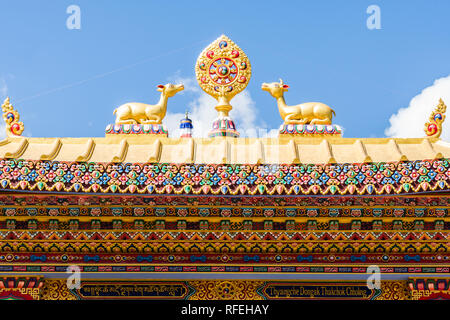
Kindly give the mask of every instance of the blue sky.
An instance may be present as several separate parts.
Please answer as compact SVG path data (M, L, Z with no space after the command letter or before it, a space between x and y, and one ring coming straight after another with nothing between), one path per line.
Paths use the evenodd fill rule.
M246 52L252 64L252 77L246 91L250 107L241 112L236 120L239 129L247 111L256 114L245 126L278 128L282 121L273 98L261 90L261 83L276 81L281 77L291 88L285 96L288 105L318 100L329 105L338 113L333 122L345 127L345 137L384 137L391 116L401 108L411 107L411 100L436 80L450 75L450 18L450 2L446 0L422 1L379 0L281 1L247 1L227 3L222 1L138 1L70 0L8 1L0 0L0 37L2 45L0 52L0 94L7 94L20 113L28 134L34 137L70 136L104 136L105 125L115 122L111 111L129 100L154 104L160 98L155 86L175 78L191 79L195 76L194 64L202 49L222 34L226 34ZM168 112L179 114L201 102L198 90L192 89L169 100ZM70 30L66 28L67 8L72 3L81 8L81 30ZM381 30L369 30L366 25L368 5L377 4L381 10ZM418 123L426 122L422 115L410 113L413 118L419 117ZM450 80L440 91L450 89Z

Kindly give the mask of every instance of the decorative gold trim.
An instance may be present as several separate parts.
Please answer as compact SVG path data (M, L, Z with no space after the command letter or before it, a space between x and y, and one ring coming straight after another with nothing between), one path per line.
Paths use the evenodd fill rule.
M394 151L397 155L399 159L397 160L400 161L409 161L405 154L403 153L402 152L396 140L391 138L388 143L389 147L390 145Z
M80 289L69 290L65 279L46 279L37 299L46 300L68 300L105 298L110 299L119 299L130 298L125 294L129 291L124 290L123 294L99 295L99 292L108 293L106 292L116 293L127 284L139 292L146 288L145 292L153 292L153 288L167 285L188 287L192 290L190 295L175 295L174 292L167 295L164 299L208 300L262 300L267 299L271 300L314 299L328 299L323 293L318 295L301 293L300 289L304 287L327 288L333 289L337 287L345 289L357 289L364 288L365 282L351 280L347 281L337 280L296 280L292 281L282 280L276 281L272 280L266 281L261 279L251 280L246 279L200 280L170 279L171 280L161 279L156 280L92 279L82 281L81 286L85 288L85 293L92 293L87 295L81 294ZM368 297L366 292L358 293L353 297L348 297L344 295L337 297L327 297L331 299L348 300L346 299L359 300L373 299L378 300L418 300L422 297L428 297L435 292L448 294L449 291L409 290L407 286L407 281L403 280L395 281L381 281L381 288ZM279 291L266 290L270 288L275 289L284 285L290 286L292 290ZM157 296L137 296L134 298L153 299L162 299ZM109 292L105 288L111 288ZM170 287L165 287L166 291Z
M187 144L187 152L186 163L193 163L194 159L194 142L192 138L189 138L189 140Z
M430 290L426 289L428 290L411 290L411 295L410 300L421 300L421 298L427 298L434 294L443 294L448 295L450 294L450 290Z
M89 139L87 143L87 147L85 152L76 158L76 161L88 161L92 155L95 147L95 143L93 139Z
M335 163L338 161L336 161L333 153L331 144L327 141L329 140L324 139L321 143L325 150L324 151L328 160L327 159L327 163Z
M375 300L411 300L411 295L408 289L406 281L383 281L381 282L381 286L382 294Z
M18 158L24 153L27 148L29 144L28 139L24 138L23 137L19 146L16 151L12 152L6 152L4 157L7 158Z
M156 163L159 162L161 154L162 145L160 139L156 139L152 147L152 151L148 160L148 162L152 163Z
M222 162L223 164L228 163L230 147L228 142L225 138L224 140L221 145L221 146Z
M12 296L11 300L20 299L22 298L15 298L17 292L18 294L19 292L19 296L23 295L27 295L32 297L33 300L40 300L40 288L29 288L23 287L25 288L0 288L0 294L6 293L7 294L11 294Z
M5 139L0 141L0 146L3 146L8 144L12 141L7 137Z
M41 294L41 300L77 300L75 296L72 294L68 288L66 279L45 279Z
M257 292L258 288L262 287L265 282L261 280L190 280L189 285L195 288L195 293L189 297L189 300L263 300L263 297Z
M256 155L256 159L255 163L257 164L261 164L265 162L264 152L264 148L262 143L260 140L256 140L253 145L254 154Z
M372 158L368 155L365 145L363 144L361 140L360 141L359 139L355 141L355 145L357 145L364 157L364 160L362 162L366 163L369 162L373 162Z
M257 159L252 146L256 145L255 141L260 141L263 146L265 164L290 164L321 165L327 162L325 147L321 144L324 139L282 137L284 138L253 138L227 139L229 146L228 164L240 164L253 165ZM180 139L162 137L162 135L147 137L135 135L126 138L135 163L148 163L150 156L160 153L162 161L166 163L178 164L187 163L216 165L223 164L223 155L220 149L220 143L226 138L217 136L213 139L187 138ZM22 139L27 139L30 145L25 154L27 160L39 160L43 153L48 153L55 140L60 139L63 145L54 160L71 162L76 161L92 161L106 163L111 162L111 157L119 155L121 141L124 137L115 136L106 138L49 138L9 137L0 141L0 155L7 153L15 153ZM401 154L396 152L393 142L388 145L389 139L369 138L326 138L332 148L333 156L337 162L363 163L364 157L360 147L354 142L359 139L374 162L396 162L401 158ZM450 158L450 143L438 139L422 138L394 140L410 161ZM193 161L184 161L191 155L189 141L193 142ZM161 150L155 151L155 142L159 138ZM429 147L428 142L432 145L434 151Z
M447 107L442 99L440 99L438 104L435 109L431 114L429 118L429 122L427 122L426 121L424 130L426 135L430 138L438 138L441 136L442 132L442 125L444 121L446 118L445 112Z
M15 110L10 102L10 98L8 96L4 101L2 108L3 114L3 118L6 124L6 133L8 137L10 137L21 136L24 130L24 126L23 122L19 122L20 118L19 112Z
M59 139L58 139L53 142L51 151L47 154L43 154L40 158L42 160L53 160L57 155L62 146L61 140Z
M295 164L299 164L300 163L298 151L297 146L294 140L290 140L288 144L289 144L289 149L292 155L292 159L291 162Z
M126 157L128 149L128 143L126 139L123 139L120 144L119 149L119 153L115 156L113 157L112 162L123 162Z

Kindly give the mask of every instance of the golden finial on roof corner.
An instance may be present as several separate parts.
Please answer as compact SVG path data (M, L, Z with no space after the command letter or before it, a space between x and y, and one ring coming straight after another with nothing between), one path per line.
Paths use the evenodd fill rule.
M439 138L442 132L442 125L446 117L445 115L446 109L447 108L443 100L441 99L440 98L439 103L435 109L431 114L429 118L429 122L425 123L425 128L424 130L426 134L429 138Z
M15 110L14 109L10 102L10 101L9 97L7 97L4 102L2 106L3 116L3 118L6 124L6 133L8 137L21 136L23 131L24 131L24 124L20 121L19 123L20 117L19 113Z

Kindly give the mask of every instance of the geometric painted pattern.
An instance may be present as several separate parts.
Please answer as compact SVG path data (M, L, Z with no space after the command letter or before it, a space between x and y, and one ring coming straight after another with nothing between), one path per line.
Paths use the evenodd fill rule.
M65 192L116 193L165 194L185 194L242 195L296 195L305 194L340 195L403 194L432 191L449 190L450 164L447 159L380 163L311 165L306 164L292 165L217 165L145 163L101 163L42 161L3 159L0 163L0 187L4 190L19 190Z

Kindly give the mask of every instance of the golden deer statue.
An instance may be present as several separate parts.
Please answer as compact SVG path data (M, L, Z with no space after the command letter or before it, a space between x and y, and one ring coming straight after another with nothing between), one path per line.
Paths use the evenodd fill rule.
M156 105L152 105L141 103L137 103L133 102L124 104L115 109L113 113L116 115L116 119L115 124L161 124L162 121L166 114L167 108L167 102L169 97L173 97L176 93L183 90L184 86L181 84L176 85L172 84L168 84L164 85L158 85L156 89L162 93L159 101Z
M328 125L332 123L332 117L335 112L328 106L322 103L316 102L310 102L292 106L287 106L283 95L285 91L288 91L289 86L283 83L283 82L280 78L280 82L266 83L262 83L262 90L267 91L277 100L278 108L281 116L285 124L321 124Z

